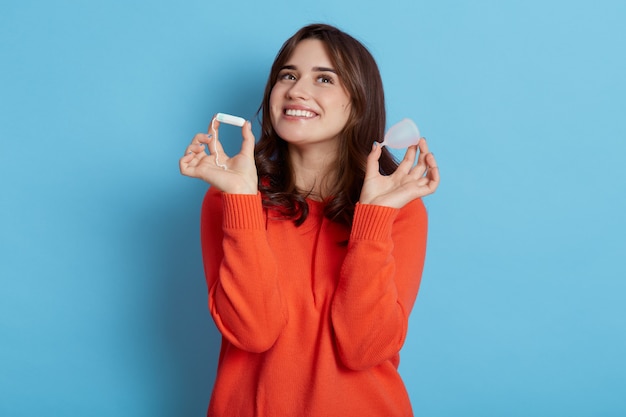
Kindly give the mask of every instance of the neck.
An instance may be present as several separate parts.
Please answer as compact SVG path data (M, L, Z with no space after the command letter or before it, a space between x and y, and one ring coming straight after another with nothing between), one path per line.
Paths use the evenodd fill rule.
M328 197L332 186L336 181L336 169L337 149L320 149L319 147L311 149L289 146L289 155L293 172L295 184L297 189L304 194L308 194L310 198L320 201Z

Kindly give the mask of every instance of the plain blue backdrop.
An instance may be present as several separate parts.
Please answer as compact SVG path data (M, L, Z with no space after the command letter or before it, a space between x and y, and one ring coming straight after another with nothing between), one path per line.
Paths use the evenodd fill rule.
M0 15L0 416L201 416L206 412L216 366L220 338L209 317L199 244L199 211L206 184L180 176L177 162L194 133L205 131L212 114L222 111L254 119L271 63L282 42L300 27L316 20L335 24L364 42L378 61L385 83L389 125L407 116L417 121L441 167L442 183L437 193L425 199L430 215L429 246L423 280L400 365L416 414L429 417L544 416L626 416L626 169L625 1L494 0L382 1L318 0L314 2L163 0L55 1L1 0ZM240 144L240 132L232 128L222 133L230 152Z

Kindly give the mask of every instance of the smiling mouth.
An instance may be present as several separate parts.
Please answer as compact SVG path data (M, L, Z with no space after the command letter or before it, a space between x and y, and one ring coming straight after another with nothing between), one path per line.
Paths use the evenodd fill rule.
M284 114L288 116L299 117L311 118L316 116L316 113L309 111L305 110L291 109L285 109Z

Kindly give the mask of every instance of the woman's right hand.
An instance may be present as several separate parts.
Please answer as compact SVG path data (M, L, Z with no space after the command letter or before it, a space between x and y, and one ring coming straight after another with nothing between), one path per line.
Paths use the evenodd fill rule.
M224 192L235 194L256 194L258 190L258 180L254 157L255 138L251 129L251 123L247 120L242 129L243 140L240 153L232 157L226 155L218 138L219 121L213 119L210 125L208 134L196 134L191 143L187 148L185 154L179 161L180 170L183 175L204 180Z

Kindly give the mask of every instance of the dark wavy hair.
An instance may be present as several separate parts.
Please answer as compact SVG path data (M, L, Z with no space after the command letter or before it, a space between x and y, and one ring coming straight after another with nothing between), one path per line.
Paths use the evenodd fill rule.
M345 127L340 134L340 140L335 177L338 181L330 186L330 197L325 207L325 216L331 220L351 226L355 205L359 199L365 173L366 161L374 140L382 140L386 122L383 86L378 67L372 55L359 41L335 27L324 24L313 24L304 27L298 31L282 45L272 65L259 111L262 116L260 138L255 148L255 160L259 176L259 186L265 207L279 213L280 217L293 220L297 226L303 223L309 213L306 196L296 189L291 163L287 149L287 142L278 136L272 125L270 117L270 95L280 71L292 54L299 42L306 39L316 39L322 41L338 76L351 98L351 113ZM388 149L384 148L380 160L380 171L384 176L393 173L398 166Z

